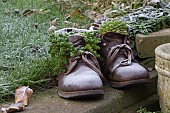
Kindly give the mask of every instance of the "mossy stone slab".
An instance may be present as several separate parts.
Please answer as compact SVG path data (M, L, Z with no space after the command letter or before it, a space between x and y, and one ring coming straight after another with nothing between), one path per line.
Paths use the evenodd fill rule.
M136 49L139 57L142 58L147 58L154 57L155 55L154 51L156 47L162 44L166 43L170 43L170 29L166 29L162 30L159 30L161 31L151 33L147 35L139 34L136 35L136 39L135 41L136 45Z

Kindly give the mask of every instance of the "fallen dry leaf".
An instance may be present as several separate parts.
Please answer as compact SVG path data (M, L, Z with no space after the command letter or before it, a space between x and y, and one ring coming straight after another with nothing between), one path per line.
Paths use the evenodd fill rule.
M15 103L10 105L8 108L1 108L2 113L9 113L21 111L25 109L25 106L29 105L28 104L28 102L32 95L33 91L32 89L31 89L27 86L28 87L24 86L20 86L22 87L18 87L16 90L15 95Z
M36 12L36 10L35 9L31 10L33 9L28 9L24 10L22 14L24 15L22 16L27 16L31 14Z
M121 13L117 10L116 10L109 9L104 12L104 17L107 18L113 18L121 15Z
M103 19L104 17L104 16L94 11L90 10L86 10L85 13L86 16L93 20Z
M78 25L79 24L75 23L69 21L65 21L62 23L66 26L73 27L78 27Z
M50 26L56 26L57 19L53 19L55 20L51 21Z
M56 27L54 26L50 26L50 29L49 27L48 32L51 32L56 30Z
M14 104L12 104L7 108L1 108L2 113L10 113L24 110L25 106L23 101L20 101Z
M40 8L39 13L45 14L50 12L52 10L46 9L41 9Z
M40 10L36 9L27 9L25 10L24 10L22 14L23 16L27 16L34 13L45 14L50 12L52 10L46 9L38 9Z
M72 17L68 14L65 15L67 21L69 19Z
M81 11L80 8L76 8L78 9L71 10L71 11L68 15L67 13L68 17L67 15L66 18L67 20L73 17L75 17L83 19L85 16Z
M28 87L24 86L20 86L22 87L17 88L15 94L15 103L17 103L21 101L23 101L25 106L28 105L29 99L31 98L33 91L32 89L31 89L27 86Z

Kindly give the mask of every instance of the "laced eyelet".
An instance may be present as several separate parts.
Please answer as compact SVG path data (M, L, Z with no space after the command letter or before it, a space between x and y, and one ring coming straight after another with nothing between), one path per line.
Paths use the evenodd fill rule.
M104 47L108 45L106 43L102 43L103 48Z

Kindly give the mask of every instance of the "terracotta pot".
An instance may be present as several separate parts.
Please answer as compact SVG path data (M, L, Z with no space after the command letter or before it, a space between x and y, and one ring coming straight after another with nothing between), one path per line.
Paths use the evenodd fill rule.
M156 55L155 63L155 67L158 73L158 82L157 86L159 99L161 110L164 113L168 113L168 109L170 109L170 43L166 43L168 44L164 44L159 46L155 49L155 57Z

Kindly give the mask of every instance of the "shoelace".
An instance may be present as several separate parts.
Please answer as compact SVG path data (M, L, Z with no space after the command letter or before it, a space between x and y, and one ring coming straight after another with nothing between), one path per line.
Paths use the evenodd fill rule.
M72 72L76 66L78 62L78 60L82 60L83 63L93 70L100 76L103 81L105 81L105 77L103 75L100 70L100 66L96 58L93 54L89 52L85 52L83 55L74 57L74 58L69 59L69 64L68 71L64 74L68 74Z
M122 49L124 50L123 53L127 58L128 59L123 60L112 68L111 73L113 73L118 67L122 66L126 66L131 65L132 59L133 59L132 55L132 51L130 47L126 44L122 44L114 46L113 46L109 52L108 57L106 59L104 71L104 75L107 75L107 71L110 65L114 62L117 57L119 53Z

